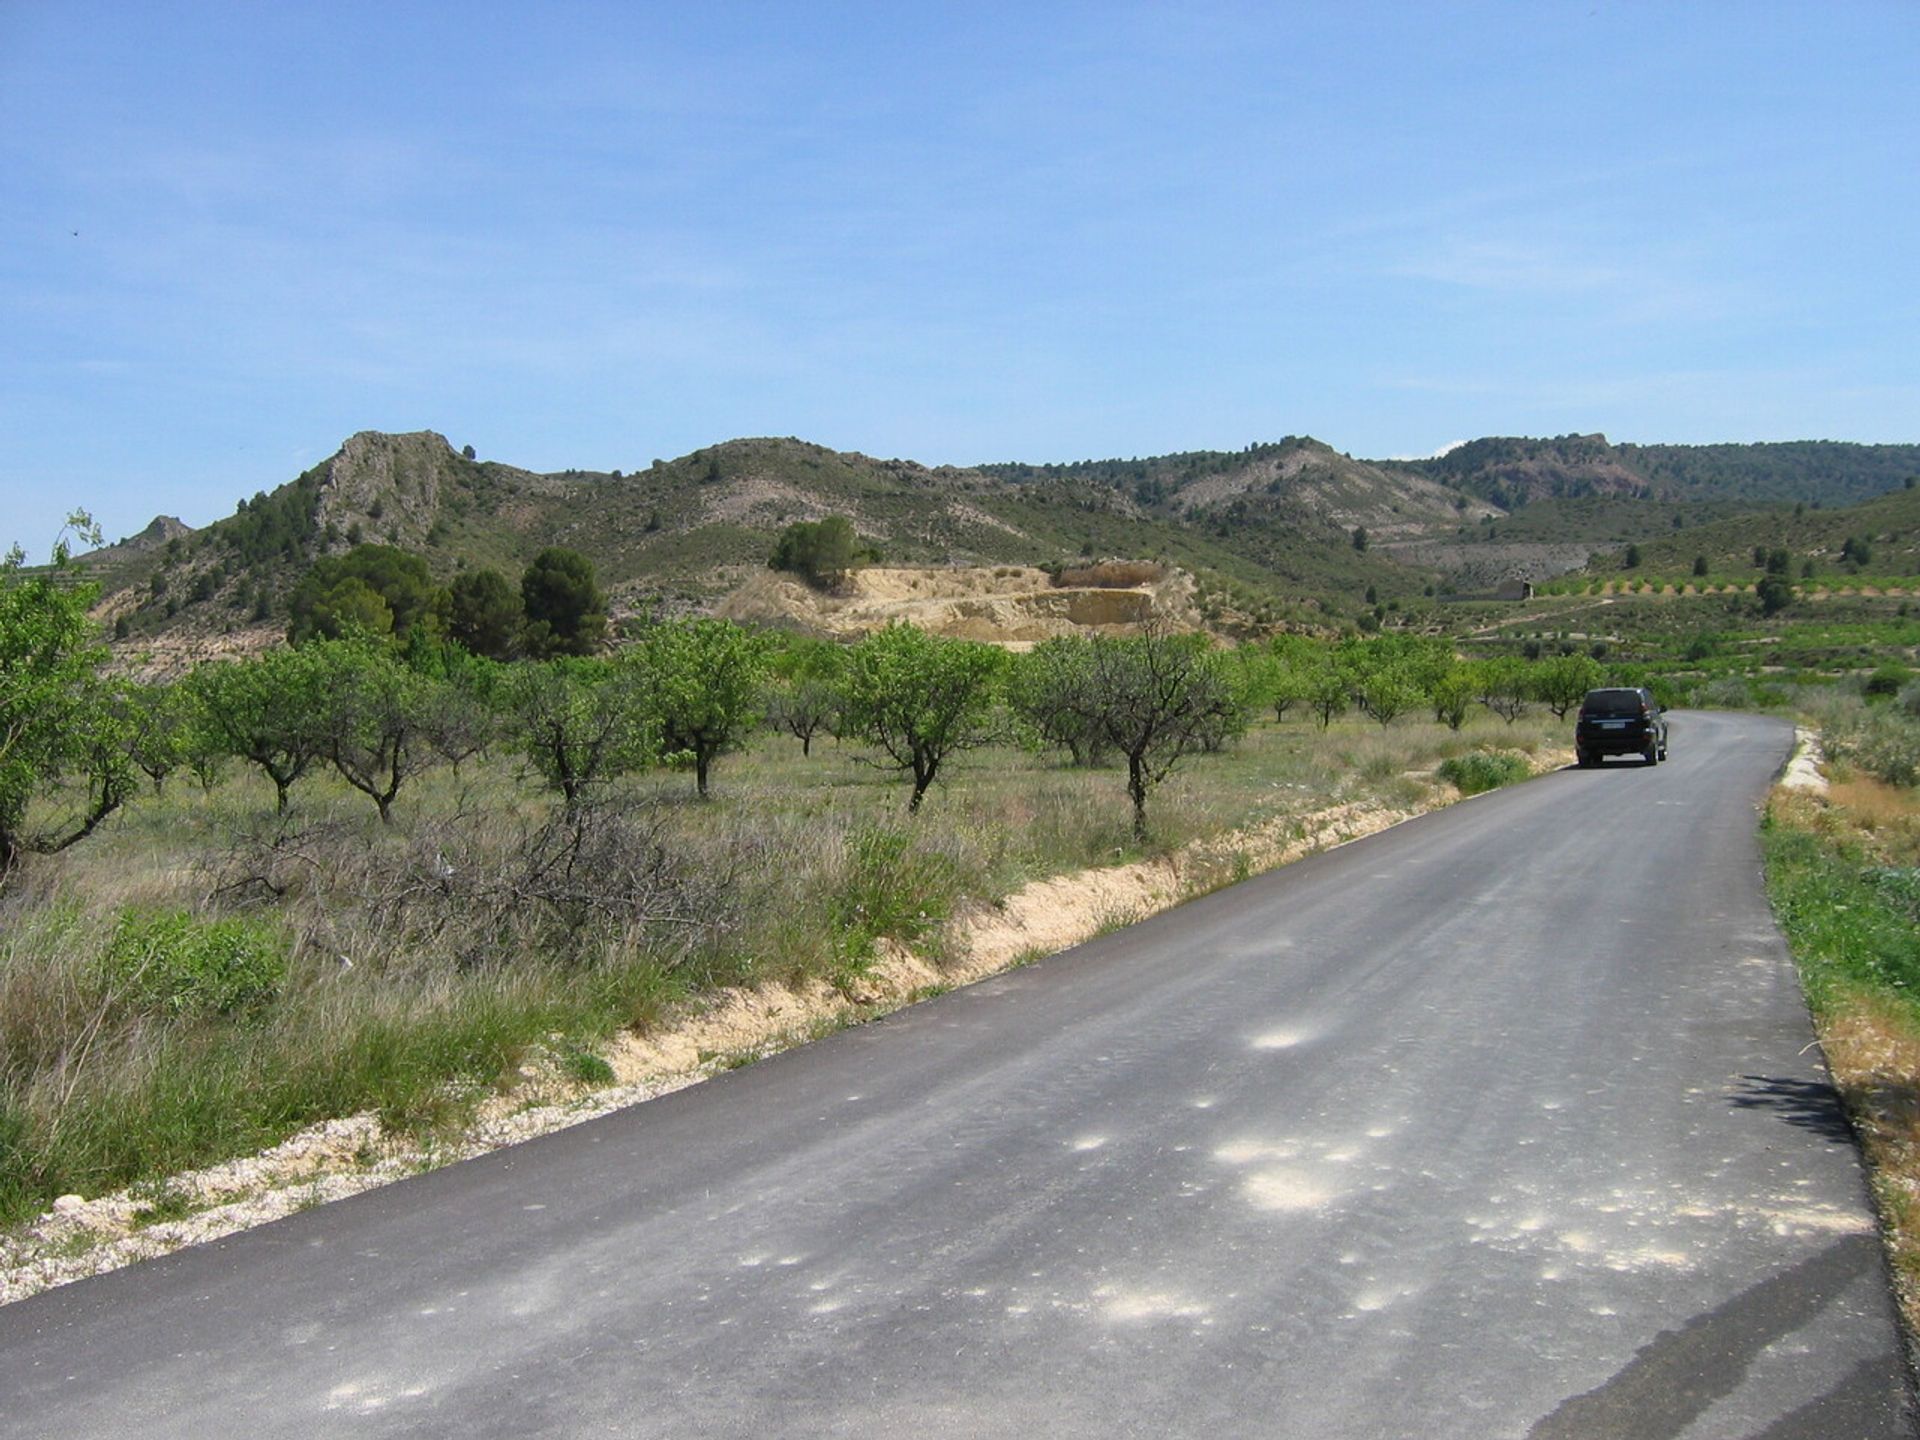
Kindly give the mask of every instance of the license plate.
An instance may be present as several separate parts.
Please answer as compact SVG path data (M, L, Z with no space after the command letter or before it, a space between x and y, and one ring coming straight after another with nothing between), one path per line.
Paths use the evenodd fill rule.
M1604 729L1615 730L1627 728L1628 722L1624 720L1605 720L1600 722L1600 727Z

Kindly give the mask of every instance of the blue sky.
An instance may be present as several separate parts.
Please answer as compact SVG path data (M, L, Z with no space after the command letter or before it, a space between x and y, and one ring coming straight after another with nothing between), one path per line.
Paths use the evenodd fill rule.
M1920 3L1824 3L972 4L270 5L0 0L0 533L42 552L70 505L89 505L113 538L164 511L202 525L329 454L353 431L435 429L491 458L536 468L635 468L727 437L774 434L931 463L1147 454L1312 434L1358 456L1420 455L1469 436L1600 431L1634 441L1920 438Z

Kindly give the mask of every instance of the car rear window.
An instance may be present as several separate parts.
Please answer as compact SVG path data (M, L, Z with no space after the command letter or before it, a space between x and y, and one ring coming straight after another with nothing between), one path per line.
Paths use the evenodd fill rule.
M1630 689L1591 691L1583 701L1583 713L1591 715L1614 716L1639 715L1644 702L1638 691Z

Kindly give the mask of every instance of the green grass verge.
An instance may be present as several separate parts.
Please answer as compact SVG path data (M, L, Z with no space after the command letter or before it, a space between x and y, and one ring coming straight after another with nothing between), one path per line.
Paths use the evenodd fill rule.
M1912 869L1879 865L1855 845L1769 820L1763 831L1769 892L1778 922L1799 965L1810 1003L1818 1013L1828 1013L1852 986L1899 999L1920 1014L1920 893Z

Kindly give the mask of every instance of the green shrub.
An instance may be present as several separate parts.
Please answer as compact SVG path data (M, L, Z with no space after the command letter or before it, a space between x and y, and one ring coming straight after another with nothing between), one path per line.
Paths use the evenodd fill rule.
M1866 770L1891 785L1912 786L1920 782L1920 723L1901 710L1877 707L1870 709L1862 707L1840 714L1825 731L1830 754Z
M1443 761L1437 771L1440 778L1453 784L1465 795L1477 794L1528 778L1531 772L1525 758L1511 753L1474 752Z
M248 919L201 921L184 911L124 913L105 952L104 963L110 982L123 987L134 1003L178 1015L226 1015L245 1010L272 998L285 978L287 966L286 938L273 927Z
M1911 677L1911 672L1901 665L1890 663L1879 666L1863 682L1863 694L1870 699L1889 699L1898 695L1902 688Z
M1916 924L1920 924L1920 868L1892 866L1873 867L1864 872L1882 899L1903 910Z

